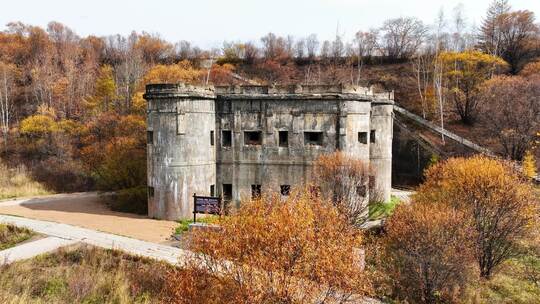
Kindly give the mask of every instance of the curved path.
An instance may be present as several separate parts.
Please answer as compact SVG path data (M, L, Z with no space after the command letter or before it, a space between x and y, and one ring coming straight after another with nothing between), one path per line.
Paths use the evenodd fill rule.
M49 196L0 201L0 214L11 215L33 219L72 225L108 233L125 236L154 243L165 244L170 244L169 239L178 224L173 221L167 221L155 220L144 216L112 211L107 207L102 196L94 192L62 194Z

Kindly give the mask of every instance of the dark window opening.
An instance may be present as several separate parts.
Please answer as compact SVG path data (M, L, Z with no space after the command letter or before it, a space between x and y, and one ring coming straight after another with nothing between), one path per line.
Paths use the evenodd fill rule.
M210 131L210 143L212 147L214 144L214 131Z
M370 143L375 143L376 141L376 132L375 130L371 130L370 135Z
M251 191L252 199L259 198L261 195L261 185L251 185Z
M245 131L244 134L244 141L245 145L261 145L262 143L262 132L260 131Z
M375 176L371 175L370 177L369 175L369 188L372 189L375 187L376 180Z
M210 185L210 196L215 196L215 185Z
M281 195L286 196L288 196L290 193L290 185L281 185L280 187L280 191Z
M154 187L148 187L147 192L148 190L148 196L151 198L155 197L154 196Z
M147 131L147 144L153 144L153 131Z
M367 144L367 139L368 137L367 132L358 132L358 139L359 143L363 144Z
M288 131L279 131L279 146L282 147L288 147Z
M323 143L323 132L304 132L304 144L307 145L317 145L321 146Z
M232 184L223 184L223 199L224 201L228 201L232 200Z
M358 186L356 190L357 195L363 197L365 197L367 193L367 189L366 185L361 185L363 186Z
M232 144L232 132L229 130L223 130L222 133L222 146L225 147L230 147Z

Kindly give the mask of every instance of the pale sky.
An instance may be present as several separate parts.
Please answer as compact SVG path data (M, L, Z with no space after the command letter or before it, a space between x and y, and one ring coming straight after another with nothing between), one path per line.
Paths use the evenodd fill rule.
M5 29L4 25L12 21L20 21L24 23L45 27L49 21L58 21L68 26L81 36L93 35L102 36L116 34L128 35L131 31L158 33L165 39L172 42L186 40L205 48L221 46L223 41L256 41L270 31L280 35L306 36L311 33L316 33L321 40L330 39L335 35L336 29L348 39L357 31L380 26L384 20L402 16L416 16L427 24L433 23L440 9L444 8L447 18L451 16L453 8L460 3L464 4L465 13L470 24L479 24L491 0L295 0L150 0L2 0L0 7L0 29ZM514 9L527 9L533 11L540 22L540 0L509 0Z

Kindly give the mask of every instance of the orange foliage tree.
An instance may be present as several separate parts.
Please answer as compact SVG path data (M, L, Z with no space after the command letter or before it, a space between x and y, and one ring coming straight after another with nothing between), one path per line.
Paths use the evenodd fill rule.
M197 254L187 262L183 269L169 273L168 283L169 295L167 302L174 303L341 303L354 297L361 297L371 292L370 276L360 268L357 262L356 248L361 245L362 239L360 231L351 228L347 221L331 203L303 189L305 191L294 191L284 200L278 195L264 195L260 198L252 201L243 201L237 213L218 221L219 228L192 232L189 248Z
M435 206L415 203L410 205L403 204L398 206L385 225L385 234L381 240L383 253L379 260L380 268L386 272L393 296L398 299L413 303L455 303L462 299L468 283L472 280L475 274L473 244L474 231L468 223L469 219L460 211L441 204Z
M465 214L469 221L464 221L463 226L469 223L474 230L474 250L481 276L487 278L491 276L495 268L509 258L517 255L519 242L528 238L537 227L539 211L537 202L533 194L531 187L522 176L511 167L502 161L481 156L466 158L453 158L430 167L426 173L426 182L420 186L413 199L417 202L434 206L440 204L446 205Z
M334 153L320 156L316 161L314 167L315 182L321 189L320 193L326 199L331 202L348 218L351 223L356 224L360 223L366 218L368 211L369 187L369 169L365 162L350 156L342 152ZM373 195L376 195L375 191L372 191Z

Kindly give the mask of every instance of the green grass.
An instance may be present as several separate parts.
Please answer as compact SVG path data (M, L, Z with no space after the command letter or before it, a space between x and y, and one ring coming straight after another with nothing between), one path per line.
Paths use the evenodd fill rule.
M4 250L13 247L18 244L31 238L35 233L25 228L20 228L12 225L8 225L0 224L0 250Z
M391 196L391 198L389 202L378 202L370 204L369 208L369 212L368 216L369 220L376 220L380 219L385 218L391 215L396 207L401 201L397 197L393 196Z
M118 251L99 249L86 245L81 245L75 247L63 248L53 253L40 256L33 259L18 262L4 266L0 266L0 303L12 304L19 303L83 303L87 304L94 303L116 304L131 303L163 303L162 297L166 289L166 273L173 268L167 264L149 259L131 256Z
M189 227L189 224L193 223L192 219L188 220L179 220L178 222L179 226L175 229L175 233L177 234L181 234L188 231ZM206 216L208 217L203 217L197 218L197 222L209 224L216 223L219 218L218 216Z

